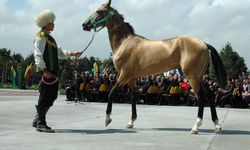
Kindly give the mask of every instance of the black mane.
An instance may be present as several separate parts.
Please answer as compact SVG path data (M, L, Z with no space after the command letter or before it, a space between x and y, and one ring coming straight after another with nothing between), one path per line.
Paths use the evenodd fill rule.
M135 34L134 29L130 24L131 23L126 22L125 23L127 26L129 30L132 34ZM121 18L124 22L124 18L123 15L120 15ZM119 13L118 12L118 14L119 14Z
M130 32L133 34L135 33L133 28L129 23L125 22L125 23L127 26Z

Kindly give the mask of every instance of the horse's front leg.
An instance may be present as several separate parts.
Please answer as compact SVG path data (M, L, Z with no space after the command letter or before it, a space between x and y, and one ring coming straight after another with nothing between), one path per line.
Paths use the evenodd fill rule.
M135 93L136 91L136 87L135 83L136 85L136 80L135 79L128 82L129 89L129 93L132 109L132 115L130 120L127 124L127 128L133 128L134 126L134 122L135 122L137 118L136 103Z
M117 82L115 85L114 84L110 91L108 97L108 102L106 111L106 115L105 126L108 126L111 122L112 120L110 116L111 116L112 108L112 101L111 96L114 90L117 86Z
M131 102L132 110L132 115L130 120L127 125L127 128L133 128L134 124L135 120L136 122L137 117L136 104L135 93L132 91L129 92Z

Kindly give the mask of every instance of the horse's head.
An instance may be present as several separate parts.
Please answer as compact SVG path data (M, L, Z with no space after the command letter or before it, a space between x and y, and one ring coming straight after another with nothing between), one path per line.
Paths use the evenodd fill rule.
M108 3L104 4L99 8L91 15L86 19L82 25L83 29L83 30L87 31L91 31L89 30L94 29L95 31L99 28L102 28L107 25L107 24L116 13L116 9L115 11L111 6L110 8L111 0L109 0Z

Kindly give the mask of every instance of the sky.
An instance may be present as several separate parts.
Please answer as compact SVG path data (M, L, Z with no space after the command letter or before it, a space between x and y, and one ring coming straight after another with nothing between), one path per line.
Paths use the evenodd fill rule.
M136 33L150 39L155 40L166 39L182 35L187 35L196 37L214 46L219 51L225 46L227 42L230 42L233 48L240 56L244 58L247 66L250 70L250 48L249 44L250 40L250 0L160 0L113 0L111 6L124 16L126 22L128 22L133 26ZM106 0L72 0L68 1L62 0L0 0L0 48L6 48L25 57L31 54L33 50L33 40L35 35L40 30L33 21L36 14L45 9L51 9L56 15L55 28L52 35L64 50L79 51L83 50L90 40L93 32L89 32L83 31L81 26L84 20L98 8L101 4L106 3ZM109 57L111 50L108 38L107 30L103 28L95 37L94 41L84 55L88 57L93 56L103 59Z

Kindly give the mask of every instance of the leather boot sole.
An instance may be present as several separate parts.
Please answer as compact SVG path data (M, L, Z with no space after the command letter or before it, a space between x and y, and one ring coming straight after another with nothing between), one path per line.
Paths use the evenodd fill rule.
M37 131L42 132L51 133L55 133L55 131L51 129L45 128L36 128Z

